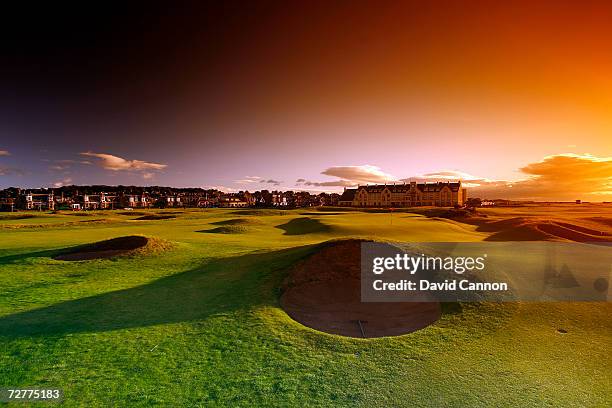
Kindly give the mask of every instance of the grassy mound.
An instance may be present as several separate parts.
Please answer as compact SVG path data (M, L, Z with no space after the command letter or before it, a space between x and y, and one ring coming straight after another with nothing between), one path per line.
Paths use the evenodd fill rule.
M260 224L259 220L254 219L234 218L236 219L232 219L215 222L211 223L212 225L227 226L235 226Z
M0 220L15 220L28 219L38 217L34 214L21 214L17 213L19 214L6 214L0 215Z
M160 220L173 219L177 217L175 215L167 214L150 214L148 215L144 215L134 219L137 220Z
M145 216L149 214L150 213L139 211L122 211L116 213L120 215L131 216Z
M501 230L493 234L484 240L489 241L555 241L559 240L557 237L537 228L537 225L527 223Z
M303 217L294 219L284 224L278 225L275 227L285 231L284 235L300 235L316 233L325 233L330 231L331 227L325 224L318 220L307 217Z
M223 221L212 222L211 225L217 225L218 227L212 229L197 231L199 232L217 234L240 234L248 232L248 226L263 224L258 219L252 218L233 218L235 219L221 220Z
M612 236L606 231L587 227L571 223L564 220L551 219L544 219L537 217L515 217L507 219L481 224L478 229L479 231L494 232L487 240L492 241L561 241L584 242L612 242Z
M537 224L538 229L556 237L567 240L577 242L612 242L612 236L608 235L603 231L599 231L565 222L561 222L542 222Z
M238 225L225 225L227 226L222 226L208 230L203 230L198 232L200 232L216 234L238 234L245 233L248 231L246 227Z
M69 249L54 257L55 260L71 261L75 261L99 259L104 259L119 256L149 253L155 252L169 248L169 244L162 240L153 238L148 238L143 236L133 235L131 236L125 236L97 242Z
M260 216L281 216L286 215L290 212L286 211L280 210L260 209L262 210L254 209L250 209L248 210L241 210L233 211L232 214L249 216L253 215Z
M479 218L486 218L487 216L479 212L472 208L425 208L423 209L411 209L410 212L420 214L430 218L460 219Z
M595 223L603 225L607 227L612 227L612 217L591 217L589 218L585 218L585 220L595 222Z

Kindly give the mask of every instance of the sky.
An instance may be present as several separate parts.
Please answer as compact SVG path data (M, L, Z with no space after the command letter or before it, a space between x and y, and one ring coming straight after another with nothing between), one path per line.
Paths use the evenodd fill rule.
M128 5L110 2L80 8L51 5L4 10L0 47L0 186L48 187L72 184L119 184L215 187L228 191L268 189L330 191L365 183L462 179L469 187L469 195L491 198L612 200L612 13L612 5L605 2L390 1L218 2L151 2Z

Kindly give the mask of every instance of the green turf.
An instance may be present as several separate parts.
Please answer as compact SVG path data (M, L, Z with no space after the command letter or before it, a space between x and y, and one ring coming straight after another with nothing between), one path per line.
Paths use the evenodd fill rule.
M278 288L289 266L312 251L315 243L342 237L360 237L404 241L479 241L488 237L471 226L407 213L282 211L222 210L151 211L177 216L170 219L136 220L143 215L124 211L100 212L82 216L67 214L36 214L30 218L0 218L0 386L63 387L66 406L132 405L251 406L609 406L612 393L612 324L610 303L486 304L447 305L442 320L426 329L400 337L363 340L345 338L317 332L292 321L278 306ZM159 253L103 260L68 262L52 260L52 255L68 247L136 233L173 242L172 249Z

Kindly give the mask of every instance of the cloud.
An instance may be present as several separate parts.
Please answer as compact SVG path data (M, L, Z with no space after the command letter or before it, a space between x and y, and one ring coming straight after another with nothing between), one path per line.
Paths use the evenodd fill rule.
M233 193L238 192L238 190L234 188L221 185L208 185L201 187L204 189L211 189L218 190L225 193Z
M281 181L278 181L273 179L270 179L266 180L262 180L260 181L261 183L270 184L277 186L281 184Z
M583 198L583 196L604 195L612 194L612 157L598 157L588 154L580 155L569 153L544 157L545 158L539 162L529 164L519 169L529 178L508 184L508 190L512 190L513 195L536 199L552 199L558 197L558 199L569 200Z
M53 187L58 188L64 186L69 185L72 183L72 179L71 178L67 178L60 181L55 182L53 183Z
M459 179L464 180L475 180L479 178L467 173L455 170L444 170L435 172L423 174L422 177L426 179L434 179L451 180L455 180Z
M70 169L75 162L74 160L55 160L53 164L49 166L50 171L51 170L58 171L62 171Z
M281 184L281 181L278 181L274 179L266 179L259 176L246 176L242 179L236 180L234 180L234 183L241 184L248 184L259 183L276 185L277 186Z
M155 174L150 172L144 172L142 175L143 179L148 180L153 179Z
M0 176L12 176L14 175L21 176L25 175L25 172L21 169L10 167L4 166L0 166Z
M10 156L10 152L6 150L0 150L0 156Z
M529 164L519 169L527 177L521 180L482 183L472 189L470 195L485 198L503 198L529 200L549 200L602 199L602 195L612 195L612 157L598 157L588 154L581 155L568 153L544 157L541 161Z
M421 183L425 182L461 180L463 185L466 187L477 187L483 185L497 185L500 183L504 184L507 182L501 181L497 181L471 175L471 174L456 170L443 170L435 172L422 174L422 175L401 179L402 182L417 182Z
M59 171L67 170L69 167L70 166L56 165L52 165L48 167L50 170Z
M166 164L155 163L138 160L130 160L109 154L103 153L84 152L80 155L101 159L97 163L105 169L115 171L134 171L157 170L162 170L166 168Z
M75 165L92 165L93 163L87 160L78 160L66 159L56 160L42 159L42 161L47 162L52 162L52 164L48 166L50 170L56 171L60 172L69 170Z
M336 180L324 181L311 181L300 178L295 182L305 186L326 187L352 187L359 184L378 183L384 183L396 180L395 177L382 171L379 167L370 165L358 165L356 166L338 166L330 167L321 172L321 174L338 178Z
M518 169L524 176L519 180L494 180L460 171L447 169L423 174L398 180L404 182L422 182L461 180L463 184L468 190L468 196L492 199L501 198L521 200L560 201L580 199L607 200L606 196L612 195L612 157L599 157L589 154L564 153L545 157L540 161L528 164ZM378 167L367 165L363 166L341 166L328 168L321 173L339 178L329 181L309 181L299 178L297 182L304 186L325 187L352 187L358 184L392 182L394 177L384 172Z
M302 184L306 186L325 187L352 187L358 185L355 182L346 180L336 180L334 181L319 182L307 181Z
M351 181L355 183L382 183L395 180L395 177L382 171L379 167L370 165L359 165L357 166L339 166L331 167L321 172L321 174L339 178L343 180Z
M233 181L238 184L247 184L256 183L260 181L261 177L257 176L246 176L242 179L237 180Z
M461 179L465 187L468 187L468 196L493 199L498 198L525 200L556 200L563 201L587 198L595 200L605 195L612 195L612 157L598 157L588 154L563 153L544 157L541 161L525 165L518 170L526 176L522 179L516 180L492 180L457 171L445 170L405 179L402 181L424 181Z

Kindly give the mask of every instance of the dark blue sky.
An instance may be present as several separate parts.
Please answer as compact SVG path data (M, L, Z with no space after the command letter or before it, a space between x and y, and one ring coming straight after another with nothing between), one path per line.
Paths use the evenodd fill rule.
M191 2L165 2L84 4L80 7L52 4L3 7L0 40L0 186L38 187L66 184L123 184L221 187L228 190L271 188L333 190L360 183L398 181L411 177L430 179L462 178L484 187L514 185L514 190L531 197L533 193L516 188L520 182L550 180L551 186L538 184L548 197L560 188L551 181L563 177L572 195L587 176L596 190L609 191L612 120L610 101L612 62L610 51L612 7L600 2L471 2L453 1L431 2ZM569 160L586 168L571 181L557 165Z

